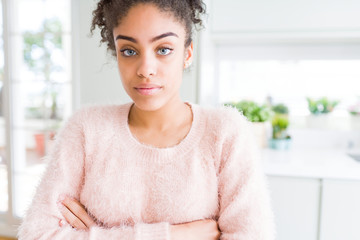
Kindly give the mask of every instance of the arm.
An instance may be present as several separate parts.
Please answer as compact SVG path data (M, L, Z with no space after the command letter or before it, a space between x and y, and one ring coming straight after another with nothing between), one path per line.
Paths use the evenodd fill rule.
M58 206L57 202L61 195L66 195L78 199L84 179L85 143L83 132L83 122L86 122L87 114L82 114L78 111L68 122L58 135L55 145L51 153L47 156L48 166L37 189L35 196L29 209L19 229L18 236L20 240L41 239L74 239L78 240L85 239L120 239L124 240L137 239L153 239L162 240L169 239L169 224L165 222L152 224L137 224L133 227L129 226L120 226L107 229L99 226L92 226L89 231L77 230L68 225L60 227L58 222L64 219Z
M224 142L223 151L223 157L221 161L219 173L219 193L220 215L218 221L219 227L222 233L220 239L223 240L233 240L237 239L246 240L274 240L274 224L272 211L270 205L269 195L266 186L264 176L259 165L260 157L258 149L250 129L250 123L243 116L235 118L236 122L233 127L233 134Z
M184 223L180 224L170 225L170 230L171 240L181 240L185 239L190 240L218 240L220 236L220 232L216 221L212 219L207 219L203 220L197 220L192 222ZM88 229L95 224L96 224L91 216L87 212L84 206L80 202L75 199L70 198L65 196L62 202L61 211L63 215L67 221L60 221L59 224L61 226L68 224L77 229L89 230Z

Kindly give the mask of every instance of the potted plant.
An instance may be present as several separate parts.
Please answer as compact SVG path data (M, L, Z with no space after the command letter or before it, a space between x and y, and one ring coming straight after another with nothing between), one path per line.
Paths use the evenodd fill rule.
M236 108L240 112L252 123L253 129L256 139L259 144L259 146L263 148L267 147L267 140L270 136L271 129L271 125L269 121L272 115L271 108L265 104L261 105L253 101L243 100L243 101L228 103L224 105L231 106Z
M272 135L272 139L270 139L269 144L270 148L282 150L286 150L290 148L291 138L287 131L289 125L288 110L285 112L287 113L282 113L276 112L272 119L272 130L273 128ZM286 107L287 106L283 105L281 106L285 106L282 110L288 109Z
M332 112L337 105L338 105L339 101L335 100L330 100L326 97L318 98L320 99L315 99L307 97L308 107L309 110L311 114L309 115L307 119L308 127L313 128L322 128L327 126L328 116L328 114Z
M360 116L360 97L359 100L354 104L350 106L349 105L348 111L351 116Z
M356 104L351 105L348 109L348 111L350 115L350 125L352 130L360 130L360 97Z

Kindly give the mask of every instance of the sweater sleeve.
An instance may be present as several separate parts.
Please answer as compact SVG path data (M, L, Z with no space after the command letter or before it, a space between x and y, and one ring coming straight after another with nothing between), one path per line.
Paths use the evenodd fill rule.
M239 115L235 117L236 121L231 128L231 136L225 140L223 148L223 157L221 161L219 173L219 196L220 212L218 220L219 228L221 232L220 240L273 240L275 237L275 229L272 210L271 211L270 200L266 184L265 177L259 164L260 158L260 150L256 144L250 126L251 123L247 121L245 117Z
M21 240L40 239L44 240L49 239L53 240L58 239L65 239L69 240L74 239L78 240L85 239L93 239L146 240L169 240L169 223L165 222L161 222L152 224L140 223L130 226L125 225L108 228L98 226L92 227L87 231L74 229L69 224L59 227L59 219L65 220L60 211L57 204L59 197L63 194L79 199L80 194L84 179L85 143L82 123L87 116L79 112L73 115L62 130L58 134L54 147L46 159L48 163L46 170L41 180L31 204L18 230L18 238Z

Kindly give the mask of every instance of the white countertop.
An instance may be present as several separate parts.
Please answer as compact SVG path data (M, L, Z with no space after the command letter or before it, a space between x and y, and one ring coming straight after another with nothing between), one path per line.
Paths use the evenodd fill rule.
M263 167L266 175L271 176L305 177L308 178L334 179L355 180L360 180L360 161L357 161L347 155L346 150L316 149L292 149L283 151L270 149L262 149L262 153ZM360 151L358 151L359 155Z

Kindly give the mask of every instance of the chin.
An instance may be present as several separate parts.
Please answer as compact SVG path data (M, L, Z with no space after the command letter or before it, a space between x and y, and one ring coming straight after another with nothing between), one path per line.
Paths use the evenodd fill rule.
M156 111L163 107L166 104L162 102L163 101L149 99L147 100L139 100L133 99L134 102L136 107L141 110L144 111Z

